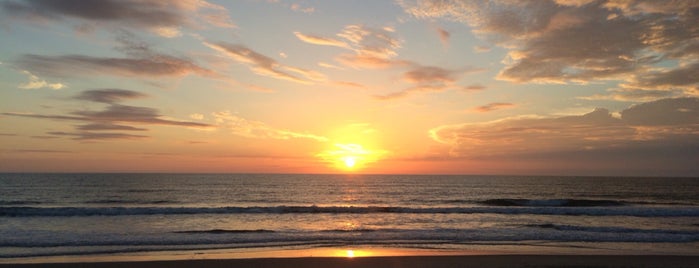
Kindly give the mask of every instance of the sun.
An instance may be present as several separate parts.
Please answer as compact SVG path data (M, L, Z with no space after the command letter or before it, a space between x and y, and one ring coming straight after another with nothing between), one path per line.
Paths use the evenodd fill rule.
M383 158L386 153L384 150L370 150L361 145L351 143L353 144L334 144L334 148L318 154L317 157L330 164L336 168L347 171L355 171L365 167L367 165L375 162Z
M356 157L350 156L346 156L348 157L344 157L343 160L345 167L352 169L356 164L356 160L357 161Z

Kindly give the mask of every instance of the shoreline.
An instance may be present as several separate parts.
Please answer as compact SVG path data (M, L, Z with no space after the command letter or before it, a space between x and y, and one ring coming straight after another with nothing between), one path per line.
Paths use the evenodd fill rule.
M167 251L114 254L97 254L12 258L0 258L0 267L47 267L52 268L75 267L98 268L125 267L147 268L170 267L178 268L199 267L259 267L263 268L296 267L378 267L382 268L393 267L537 267L684 267L699 268L699 252L693 250L676 252L668 251L657 251L661 245L655 245L656 251L648 251L636 243L633 251L629 245L624 249L610 250L615 246L623 246L619 244L611 244L606 247L590 247L577 243L575 248L571 243L564 247L538 244L523 246L494 245L490 246L473 246L469 248L440 249L393 247L375 247L358 245L341 247L289 247Z
M105 262L34 263L26 264L0 264L0 267L24 267L29 268L38 267L59 268L70 267L103 268L123 267L146 268L172 267L177 268L200 267L216 268L221 267L256 267L260 268L301 267L317 268L324 267L379 267L383 268L398 267L409 268L416 267L478 267L485 268L508 267L597 267L601 268L632 267L654 268L656 267L695 268L699 267L699 256L651 255L492 255L454 255L440 256L430 255L428 256L394 256L360 257L303 257L281 258L256 258L226 259L135 261Z

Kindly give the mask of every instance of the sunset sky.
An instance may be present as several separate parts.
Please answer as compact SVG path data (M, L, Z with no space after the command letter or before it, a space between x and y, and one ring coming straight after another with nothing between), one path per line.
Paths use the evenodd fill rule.
M303 1L154 1L0 0L0 172L173 172L345 173L499 174L699 176L699 1L591 1L587 0L531 1Z

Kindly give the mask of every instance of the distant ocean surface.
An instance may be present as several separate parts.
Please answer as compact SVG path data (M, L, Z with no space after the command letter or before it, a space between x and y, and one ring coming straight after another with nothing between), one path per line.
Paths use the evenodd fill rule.
M699 254L699 178L687 178L472 176L384 175L143 174L0 174L0 260L7 258L181 250L305 247L337 247L360 246L441 249L468 249L479 246L500 246L545 245L553 247L587 247L613 250L618 245L666 253Z

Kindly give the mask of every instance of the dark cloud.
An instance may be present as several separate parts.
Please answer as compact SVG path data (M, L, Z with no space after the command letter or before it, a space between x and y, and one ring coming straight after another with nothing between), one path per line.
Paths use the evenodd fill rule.
M5 15L15 18L29 20L47 20L54 21L68 19L72 19L84 22L98 23L135 29L147 29L164 37L174 37L180 35L178 27L200 27L204 25L211 25L219 27L234 27L224 8L204 1L165 1L115 0L84 1L78 0L37 0L11 1L1 2L0 7Z
M90 131L113 130L138 131L144 131L148 130L144 128L139 128L130 126L120 125L108 123L91 123L93 124L88 124L76 126L76 130Z
M665 99L641 104L633 106L621 112L622 119L627 123L631 125L650 126L681 126L690 125L699 126L699 98L675 98L673 99Z
M74 77L94 75L134 76L147 78L151 77L170 76L182 76L190 74L211 75L212 71L201 67L188 60L172 56L161 54L157 54L142 58L130 58L98 57L79 55L46 56L30 54L25 54L15 62L20 68L29 70L33 73L37 73L43 76L60 77Z
M434 66L424 66L414 63L407 63L409 67L408 71L404 72L403 79L407 82L414 85L400 91L391 93L384 95L378 95L374 98L381 100L389 100L402 98L414 93L425 92L438 92L453 89L463 88L456 84L459 75L480 71L481 69L472 67L461 70L451 70Z
M204 123L164 119L155 108L131 106L116 103L131 99L141 98L147 96L143 93L121 89L97 89L84 91L74 97L74 99L107 104L102 110L94 111L87 110L70 112L70 115L49 115L25 113L14 113L6 112L2 115L43 119L77 121L87 123L73 127L77 132L64 132L56 131L46 133L53 136L68 136L78 140L98 140L131 139L145 138L149 136L117 132L103 132L107 131L145 131L149 129L124 124L181 126L186 127L203 128L214 127Z
M602 165L606 168L621 170L637 170L648 166L659 167L665 165L675 170L689 170L694 166L688 166L688 161L678 161L678 159L699 159L699 135L699 98L675 98L655 101L632 106L620 112L621 117L614 116L611 112L605 109L599 109L583 115L545 118L533 117L518 117L498 120L485 123L472 123L440 126L431 130L430 134L433 139L450 147L449 156L470 159L510 160L520 159L541 165L557 163L568 165L572 163L584 163L591 169ZM625 165L608 165L612 159Z
M148 136L140 135L136 135L124 133L116 133L94 132L47 132L47 134L58 136L67 136L74 137L73 140L124 140L124 139L128 140L148 138Z
M627 86L645 89L655 89L659 88L664 89L669 89L681 87L685 87L699 93L699 62L664 71L645 73Z
M112 104L100 111L83 111L73 112L73 114L78 115L84 120L95 122L124 122L145 124L160 125L184 126L193 127L206 127L210 125L194 122L168 120L160 118L161 116L156 109L146 107L128 106L126 105Z
M142 93L128 90L120 89L95 89L95 90L82 91L79 95L75 96L76 99L105 103L115 103L120 102L123 100L141 98L148 96Z
M699 41L696 37L699 32L699 1L655 1L651 0L619 1L524 1L481 1L433 0L417 1L405 0L399 2L406 12L420 18L444 18L459 21L469 25L476 34L508 50L508 56L498 78L519 83L533 82L546 83L584 83L597 80L618 80L630 90L640 89L651 90L663 89L679 91L689 95L696 95L698 81L695 74L699 71L695 56L699 53ZM654 71L659 65L664 69L660 72Z

